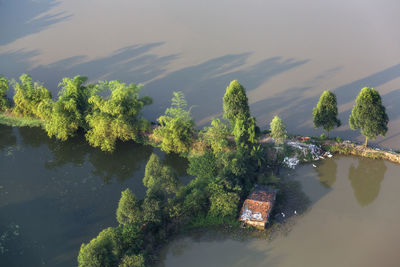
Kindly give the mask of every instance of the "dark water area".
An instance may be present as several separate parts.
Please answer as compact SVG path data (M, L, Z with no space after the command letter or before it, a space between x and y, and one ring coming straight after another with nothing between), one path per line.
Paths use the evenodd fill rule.
M182 178L183 182L187 182L190 177L185 177L187 161L176 156L166 155L151 147L130 143L119 144L114 154L107 154L90 147L82 137L77 137L65 142L59 142L53 139L49 139L44 131L38 128L15 128L0 126L0 260L1 266L75 266L77 256L81 243L90 241L104 228L116 225L115 213L121 193L124 189L129 188L140 198L144 197L145 188L142 182L145 165L152 152L158 153L165 163L174 168Z

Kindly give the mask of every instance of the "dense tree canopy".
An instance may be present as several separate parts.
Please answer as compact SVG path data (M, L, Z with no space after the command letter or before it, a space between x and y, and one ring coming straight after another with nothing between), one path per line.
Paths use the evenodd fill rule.
M19 77L20 82L15 82L15 93L13 98L14 102L14 112L19 115L28 117L39 118L43 119L47 117L50 112L49 109L51 106L52 96L48 89L38 83L33 81L31 75L24 74Z
M339 127L341 124L340 120L337 118L338 114L336 95L330 91L325 90L321 96L317 105L313 110L313 118L314 126L318 128L322 127L326 131L328 136L330 131L334 129L334 127Z
M382 104L382 101L378 91L372 88L365 87L361 91L357 97L349 119L350 128L354 130L359 128L361 132L366 138L365 144L367 147L368 139L375 139L379 135L385 135L388 129L387 125L389 121L388 114L387 116L385 108Z
M166 109L165 114L157 119L160 125L160 126L154 130L154 138L161 141L161 149L168 153L172 152L179 153L185 153L189 152L190 147L193 142L193 136L195 131L194 126L194 122L187 107L187 103L182 92L174 92L173 94L172 103L171 107Z
M9 101L7 98L7 92L9 88L9 86L8 82L6 78L0 75L0 111L4 111L5 109L9 107Z
M206 142L206 144L210 146L214 154L220 153L225 151L228 147L229 143L227 138L230 132L228 126L219 119L214 119L211 123L211 127L206 127L202 133L201 131L201 135L202 139Z
M167 194L176 193L180 184L176 174L171 167L163 165L161 161L157 155L153 153L150 157L148 162L145 168L145 175L143 179L143 183L148 189L148 196L157 193L155 192L163 191Z
M271 137L274 138L275 143L278 144L283 144L285 139L287 138L286 126L283 122L280 117L276 116L275 116L271 122L270 125Z
M235 127L236 121L240 116L242 120L243 119L247 119L250 115L250 111L248 103L248 99L246 94L245 89L237 80L233 80L227 88L225 94L223 98L224 118L230 122L232 128Z
M118 222L122 225L133 224L140 224L142 221L142 216L139 203L137 201L135 196L130 189L125 189L127 190L122 191L121 196L116 213L116 217Z
M140 112L144 105L152 103L149 97L141 99L139 96L140 87L132 83L127 85L118 81L100 82L100 87L102 92L107 91L111 93L110 97L106 98L96 95L91 96L88 101L92 108L92 112L86 116L86 120L89 126L89 130L86 134L86 138L91 145L95 147L99 147L104 151L112 151L114 150L117 139L124 141L132 140L136 140L139 131L150 129L150 123L140 116Z
M127 225L123 227L107 228L100 232L98 236L90 241L88 244L82 244L78 257L78 267L99 267L132 266L143 266L144 260L142 253L143 237L139 228L134 225ZM133 263L137 265L126 265L129 263Z
M78 267L115 267L118 261L117 256L113 251L114 247L113 239L114 231L116 231L112 228L107 228L102 231L97 237L93 239L87 244L82 244L80 250L78 258Z
M86 86L83 84L87 81L87 77L79 76L72 78L63 78L62 82L58 85L62 87L59 93L59 97L57 102L53 106L51 118L46 123L46 131L50 137L55 137L63 141L67 140L70 137L74 136L77 130L80 128L88 129L85 120L86 115L90 112L90 107L88 101L89 97L91 97L97 89L97 86L93 85Z
M235 217L237 214L239 201L240 199L239 193L240 191L240 187L233 187L229 182L225 180L218 179L213 181L208 185L208 189L210 192L210 206L209 215L215 217Z
M251 146L257 142L256 129L257 127L255 118L251 116L250 117L238 116L237 120L236 118L235 126L233 130L233 135L234 133L235 140L237 147L241 147L247 149L251 148Z

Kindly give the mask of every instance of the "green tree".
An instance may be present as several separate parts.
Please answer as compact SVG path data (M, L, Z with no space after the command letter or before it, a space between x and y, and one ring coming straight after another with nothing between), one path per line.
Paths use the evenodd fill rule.
M76 132L79 128L87 129L85 118L90 111L90 106L87 100L97 91L97 86L93 85L86 86L83 84L87 81L87 77L79 76L72 78L63 78L62 82L58 85L62 87L59 93L59 97L57 102L53 106L51 118L46 123L45 129L50 137L55 137L63 141L67 140L70 137L74 136Z
M153 153L150 157L148 162L145 168L145 174L143 179L143 183L148 189L148 195L156 194L163 190L163 195L171 194L172 193L176 193L180 185L179 181L176 174L171 167L163 165L161 161L157 155Z
M246 149L250 149L257 141L256 130L256 122L255 118L251 116L249 117L240 116L236 119L235 126L233 132L235 138L236 146L239 147Z
M270 134L272 138L274 138L276 144L283 144L285 139L287 138L286 126L280 118L281 117L275 116L271 122L270 125L270 129L271 133Z
M338 114L336 95L330 91L325 90L321 96L317 105L313 110L313 117L314 127L318 128L322 127L326 132L329 138L329 132L335 128L333 127L339 127L341 124L340 120L337 118Z
M162 202L158 199L152 196L146 196L142 204L143 214L143 218L144 222L149 223L153 223L157 224L161 222L162 220L163 215L162 210L163 206Z
M116 217L119 224L123 225L132 224L140 224L142 220L142 216L139 203L137 201L135 196L129 188L123 191L122 190L121 196L116 213Z
M122 258L121 262L118 267L145 267L145 262L143 254L139 254L135 255L126 255Z
M104 151L112 152L115 148L115 144L118 139L123 141L136 140L138 135L141 130L148 130L151 124L141 116L140 112L144 105L151 103L151 98L147 97L143 98L139 98L139 92L141 87L132 83L127 85L118 81L100 82L100 87L103 91L107 91L111 92L111 96L106 99L98 95L91 96L88 101L92 106L93 112L85 117L90 129L86 134L86 138L91 145L95 147L99 147Z
M172 105L170 108L167 108L164 115L158 118L160 126L154 130L154 135L155 139L161 141L161 149L168 153L172 152L179 153L187 153L191 147L192 142L193 144L194 126L194 122L190 115L190 110L187 110L187 103L182 92L173 92Z
M209 215L213 217L234 217L237 215L237 211L240 198L239 193L241 188L237 187L233 187L228 181L219 179L212 182L208 185L208 189L210 192L210 206Z
M41 85L37 82L33 82L32 77L26 74L20 75L20 82L16 82L14 87L15 93L13 98L15 106L14 107L14 112L19 115L29 117L44 119L50 113L45 109L51 106L51 102L52 98L51 94L48 89Z
M7 98L7 92L9 88L9 86L8 82L6 78L0 75L0 111L2 111L6 110L9 106L9 101Z
M218 173L218 169L217 160L213 153L209 152L199 155L191 155L189 158L189 169L188 167L187 173L195 177L208 179L216 177Z
M232 128L235 127L236 121L239 117L246 119L250 116L250 111L248 103L248 99L246 94L245 89L237 80L233 80L229 85L226 90L225 94L223 98L224 118L229 121Z
M78 267L113 267L117 265L118 260L117 256L114 252L114 245L113 241L114 229L110 227L111 228L104 229L97 237L93 239L87 244L82 244L79 252L78 259Z
M386 113L385 108L382 104L382 101L378 91L372 88L365 87L361 91L357 97L349 119L350 128L354 130L356 129L360 129L361 133L366 137L365 146L369 145L368 144L368 140L370 139L374 140L378 135L385 135L388 129L387 125L389 121L388 115Z
M215 154L223 152L226 150L229 144L228 140L229 130L228 126L224 123L219 120L221 119L214 119L211 123L211 127L208 127L204 129L204 130L201 134L201 138L210 146L212 150Z

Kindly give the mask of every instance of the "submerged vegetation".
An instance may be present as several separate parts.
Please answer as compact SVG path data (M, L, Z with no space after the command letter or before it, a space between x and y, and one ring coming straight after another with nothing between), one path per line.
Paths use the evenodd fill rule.
M50 93L43 85L33 82L31 75L22 75L19 82L14 83L15 92L13 106L6 95L9 86L6 78L0 77L0 123L16 126L42 126L49 136L64 141L79 133L83 133L89 144L107 152L112 152L118 140L125 141L131 140L157 146L167 153L175 153L187 158L189 162L187 173L194 177L189 184L183 185L174 171L163 163L157 155L152 154L146 166L143 183L147 189L144 199L138 200L129 188L122 192L116 213L117 227L109 227L88 243L81 246L78 258L78 266L143 266L156 260L157 251L162 243L172 234L184 229L216 225L238 226L237 215L241 204L258 183L280 189L278 206L286 201L290 201L289 188L295 186L277 179L272 172L282 162L284 155L296 152L284 144L287 137L286 126L277 115L270 124L270 135L278 146L259 140L260 132L255 119L251 114L245 89L236 79L230 83L223 98L224 120L214 119L209 127L197 130L186 101L182 92L174 92L171 105L153 125L141 115L141 108L152 103L151 97L140 96L141 86L114 81L102 81L86 85L87 77L64 78L60 84L61 89L55 102ZM386 132L388 119L377 91L363 88L349 121L353 128L360 128L362 133L370 139ZM321 127L327 132L338 126L336 97L333 93L325 91L313 113L315 127ZM364 110L365 102L372 109L378 111L375 116L368 116ZM308 203L304 196L296 196L295 201L302 204ZM331 145L332 152L341 149Z

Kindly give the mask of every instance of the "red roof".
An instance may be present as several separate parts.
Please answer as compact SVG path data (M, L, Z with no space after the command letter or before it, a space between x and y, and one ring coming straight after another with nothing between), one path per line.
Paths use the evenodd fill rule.
M259 221L267 222L268 218L273 206L276 196L276 190L270 190L265 187L257 187L244 202L241 211L241 220L246 221L246 220Z

